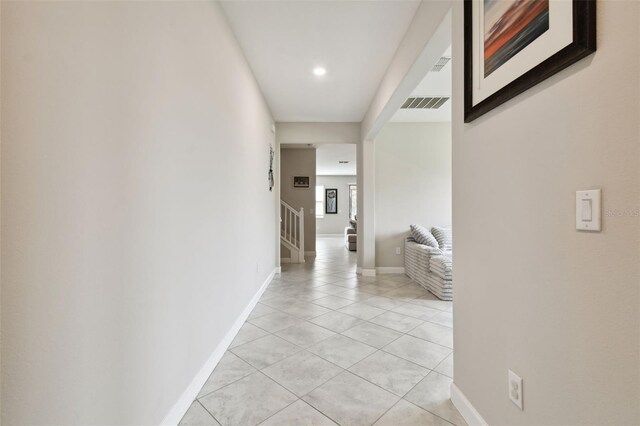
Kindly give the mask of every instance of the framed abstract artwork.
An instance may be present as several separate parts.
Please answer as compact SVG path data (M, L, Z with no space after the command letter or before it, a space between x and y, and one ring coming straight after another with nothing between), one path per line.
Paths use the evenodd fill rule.
M293 181L293 187L296 188L309 188L310 184L310 180L309 176L294 176Z
M464 0L464 121L468 123L595 51L596 47L596 0Z
M325 214L338 214L338 189L325 189Z
M270 157L269 164L268 177L269 191L272 191L273 188L275 183L274 180L273 168L273 164L275 153L275 152L272 145L270 145L269 148L269 159Z

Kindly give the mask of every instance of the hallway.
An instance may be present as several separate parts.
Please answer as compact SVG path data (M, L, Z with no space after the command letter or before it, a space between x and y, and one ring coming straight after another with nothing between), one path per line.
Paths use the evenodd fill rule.
M438 300L404 275L380 275L376 277L356 276L356 253L345 249L341 238L318 238L317 257L304 264L283 264L281 276L276 275L180 424L185 425L394 425L466 425L449 399L453 362L452 303Z

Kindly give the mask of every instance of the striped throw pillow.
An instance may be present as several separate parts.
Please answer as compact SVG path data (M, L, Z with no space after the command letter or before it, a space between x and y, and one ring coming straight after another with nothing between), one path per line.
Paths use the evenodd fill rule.
M452 251L452 230L447 228L436 227L432 227L431 232L437 241L440 249L446 251Z
M421 244L436 248L439 248L438 242L427 228L419 225L410 225L411 234L415 241Z

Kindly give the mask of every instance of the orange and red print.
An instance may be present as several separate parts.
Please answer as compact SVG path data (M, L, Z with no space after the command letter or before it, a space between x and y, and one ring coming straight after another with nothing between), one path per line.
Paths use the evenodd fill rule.
M485 78L549 29L549 0L484 0L484 72Z

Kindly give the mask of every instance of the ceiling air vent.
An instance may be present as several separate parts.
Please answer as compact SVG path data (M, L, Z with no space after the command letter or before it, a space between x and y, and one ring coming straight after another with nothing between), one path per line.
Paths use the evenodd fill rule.
M450 57L441 57L438 61L433 67L431 71L436 72L440 72L444 67L451 59Z
M401 109L437 109L441 107L444 103L450 99L449 97L409 97L402 106Z

